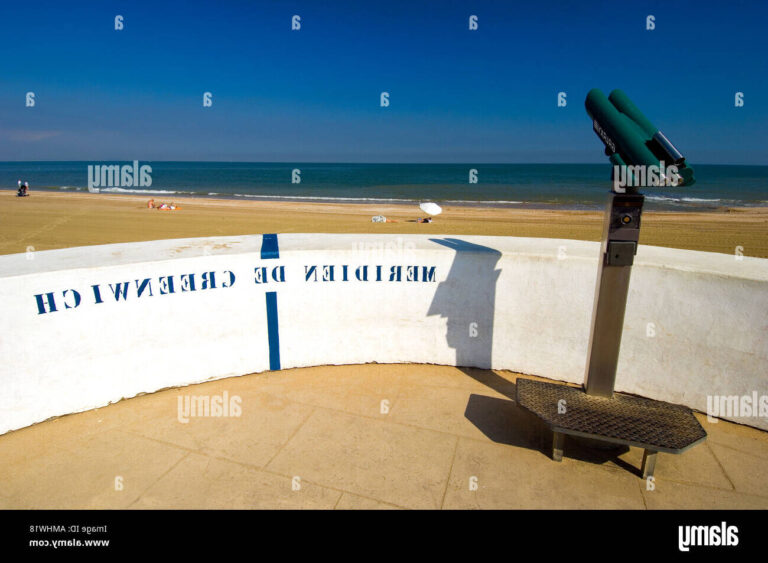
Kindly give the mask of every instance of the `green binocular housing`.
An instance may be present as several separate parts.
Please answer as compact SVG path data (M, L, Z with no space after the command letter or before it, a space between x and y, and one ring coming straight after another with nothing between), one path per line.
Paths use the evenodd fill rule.
M651 166L659 167L661 173L659 185L689 186L695 182L693 169L685 163L685 158L664 135L661 131L644 116L623 91L616 89L607 98L600 89L591 89L585 100L586 111L593 121L593 128L605 145L605 153L616 167L626 167L625 179L637 175L638 166L645 170ZM666 175L666 171L671 165L677 168L677 174ZM641 183L640 185L657 185Z

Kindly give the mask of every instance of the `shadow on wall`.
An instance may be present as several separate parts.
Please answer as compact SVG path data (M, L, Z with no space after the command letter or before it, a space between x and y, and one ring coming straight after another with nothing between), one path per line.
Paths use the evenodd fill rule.
M447 330L446 337L448 346L456 350L456 366L490 369L492 364L493 342L493 331L497 281L501 270L497 270L496 266L502 255L500 251L454 238L430 239L431 241L455 250L456 254L446 279L439 283L433 300L428 311L428 315L438 315L447 319Z
M427 315L439 315L447 319L446 339L449 346L456 350L456 365L463 373L507 398L503 399L471 393L464 415L476 427L495 443L531 449L549 457L551 453L552 432L536 417L520 408L515 403L516 385L492 371L493 334L497 281L501 270L495 268L502 255L500 251L454 238L431 239L429 240L455 250L456 254L446 279L439 284ZM630 450L624 446L607 449L596 449L574 439L568 441L568 457L596 464L610 463L639 474L639 470L618 456Z
M431 239L431 241L455 250L455 257L447 276L438 286L433 300L428 311L428 315L439 315L447 319L446 339L449 346L456 350L456 366L468 376L503 395L507 399L471 394L464 416L494 442L504 444L535 449L545 454L547 440L543 438L543 426L530 419L515 403L515 384L491 371L492 362L497 280L501 271L495 268L502 255L500 251L454 238Z

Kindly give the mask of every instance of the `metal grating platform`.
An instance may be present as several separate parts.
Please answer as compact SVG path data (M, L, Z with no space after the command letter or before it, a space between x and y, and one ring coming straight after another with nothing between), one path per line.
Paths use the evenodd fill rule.
M640 447L652 452L680 453L704 440L707 434L688 407L649 399L619 394L607 398L588 395L580 388L519 378L516 385L517 403L543 420L555 433L579 436L625 445Z

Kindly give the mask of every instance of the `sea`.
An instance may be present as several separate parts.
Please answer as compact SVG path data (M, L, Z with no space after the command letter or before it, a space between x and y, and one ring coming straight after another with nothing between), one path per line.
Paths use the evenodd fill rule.
M611 167L608 163L593 164L415 164L194 162L139 161L138 166L150 166L151 185L125 184L98 188L101 193L144 194L152 198L171 199L198 196L250 200L398 204L418 204L427 201L448 205L581 209L603 209L609 188ZM696 183L688 187L645 188L646 209L685 211L715 210L725 207L768 207L768 166L748 165L694 165ZM37 190L89 192L88 166L114 165L133 166L133 162L0 162L0 189L16 189L18 180L29 182L31 195Z

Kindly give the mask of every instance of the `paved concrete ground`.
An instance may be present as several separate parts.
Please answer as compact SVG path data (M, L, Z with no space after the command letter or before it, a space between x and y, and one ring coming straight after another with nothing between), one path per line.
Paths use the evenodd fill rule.
M764 469L768 458L768 433L722 421L712 424L698 417L710 435L706 442L679 456L659 454L654 491L639 478L642 450L598 451L568 439L563 463L550 461L551 434L513 402L516 374L450 367L376 364L288 370L221 380L142 396L100 409L58 418L0 437L0 508L316 508L320 509L397 508L447 509L550 508L763 508L768 508L768 480ZM239 397L241 416L191 417L187 423L179 422L179 398L190 396L222 397Z

